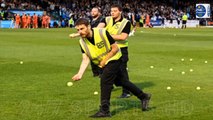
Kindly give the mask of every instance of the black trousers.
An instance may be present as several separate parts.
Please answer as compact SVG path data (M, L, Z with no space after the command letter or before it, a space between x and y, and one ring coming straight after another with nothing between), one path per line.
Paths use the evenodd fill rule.
M132 93L136 96L141 100L142 100L145 95L142 91L127 79L125 78L127 77L122 75L124 71L123 70L121 67L122 63L122 60L120 59L115 61L111 61L103 68L103 72L101 78L101 103L100 110L104 112L109 112L110 102L110 98L113 86L115 83L122 86L124 88Z
M121 65L122 73L124 79L129 81L129 78L127 68L127 63L129 59L128 54L128 47L123 47L125 48L121 48L122 55L121 59L122 61ZM130 94L130 92L126 89L123 87L122 90L122 94L127 93L125 94ZM117 86L119 86L118 84Z
M97 66L99 65L97 65L92 62L90 62L93 75L93 76L97 76L101 74L102 71L100 67Z

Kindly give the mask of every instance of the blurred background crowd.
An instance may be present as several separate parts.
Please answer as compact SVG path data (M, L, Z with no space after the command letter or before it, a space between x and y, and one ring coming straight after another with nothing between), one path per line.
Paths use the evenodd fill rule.
M8 20L15 19L15 15L9 11L14 10L29 11L27 10L36 11L45 11L45 15L50 16L51 20L55 20L59 21L60 26L67 26L70 19L72 18L73 21L75 21L79 18L84 17L90 17L90 12L91 8L97 6L101 8L101 12L103 16L110 16L110 6L115 3L117 4L121 4L123 8L123 15L128 18L131 14L135 16L135 21L139 22L142 17L149 15L151 20L159 20L163 19L170 20L175 20L180 18L185 12L187 15L189 20L196 20L195 13L195 7L196 3L207 3L211 4L211 13L213 13L213 0L186 0L188 1L180 0L137 0L131 1L133 0L104 0L106 1L100 0L77 0L79 1L73 0L0 0L0 13L1 11L0 20ZM42 16L38 16L38 21L42 21ZM213 21L213 16L209 20ZM39 25L40 27L43 25Z

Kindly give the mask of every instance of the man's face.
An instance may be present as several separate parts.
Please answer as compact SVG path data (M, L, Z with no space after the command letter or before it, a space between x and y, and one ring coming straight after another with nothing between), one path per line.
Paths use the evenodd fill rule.
M116 19L117 18L121 15L121 11L119 11L119 9L115 7L116 8L111 8L111 14L112 18Z
M91 11L91 15L94 19L95 18L99 15L99 12L97 8L93 8Z
M89 36L89 27L85 26L87 25L81 24L83 25L78 25L75 27L82 38L87 38L85 37Z

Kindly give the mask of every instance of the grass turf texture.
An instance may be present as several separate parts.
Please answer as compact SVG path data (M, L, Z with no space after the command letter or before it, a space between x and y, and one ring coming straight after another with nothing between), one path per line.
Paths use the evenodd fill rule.
M75 30L66 28L68 29L42 29L32 30L22 29L18 30L14 29L0 29L0 120L78 120L92 119L87 117L93 114L98 110L100 93L99 78L92 78L91 67L88 68L81 81L77 82L71 87L65 85L78 70L81 59L81 52L79 46L78 39L71 40L68 35ZM125 119L138 120L171 120L176 119L187 120L191 119L196 120L209 120L213 119L213 104L212 106L213 96L212 82L213 74L213 33L213 29L198 29L194 28L185 30L177 29L138 29L134 36L128 38L129 42L129 54L130 60L128 64L130 78L135 84L146 92L152 93L153 96L150 104L151 110L146 112L141 112L140 107L140 102L134 97L126 99L117 99L121 92L121 88L115 88L112 93L111 102L111 111L113 116L111 119L121 120ZM94 95L95 90L99 92L99 95ZM199 86L201 90L195 90ZM191 57L194 61L189 61ZM173 67L173 71L168 70ZM195 71L190 72L190 68ZM184 71L184 76L180 73ZM170 90L165 89L170 86ZM184 61L180 60L184 57ZM19 63L23 60L23 64ZM208 63L203 63L208 60ZM154 67L152 70L150 66Z

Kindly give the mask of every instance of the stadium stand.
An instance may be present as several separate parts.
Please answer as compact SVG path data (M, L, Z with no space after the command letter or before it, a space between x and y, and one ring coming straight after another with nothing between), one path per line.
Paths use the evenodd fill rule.
M98 0L77 0L79 1L73 0L0 0L0 4L1 20L9 20L14 19L14 11L21 11L22 13L28 11L32 11L31 15L32 17L33 12L37 11L41 11L41 12L45 11L51 18L51 24L57 21L58 26L67 27L69 19L72 17L74 21L81 17L89 17L91 8L97 6L101 7L102 13L103 16L107 16L111 14L109 9L110 5L115 3L122 4L124 16L131 19L131 14L135 15L135 20L138 24L141 18L145 24L145 16L149 14L151 21L157 21L159 22L152 23L156 26L161 25L163 20L169 20L171 21L180 19L184 12L186 12L189 20L196 20L195 13L195 3L207 3L211 4L211 14L213 14L213 0L190 0L186 1L180 0L137 0L133 1L129 0L104 0L106 1ZM213 17L207 19L208 23L212 23ZM39 13L39 19L41 19L41 13Z

